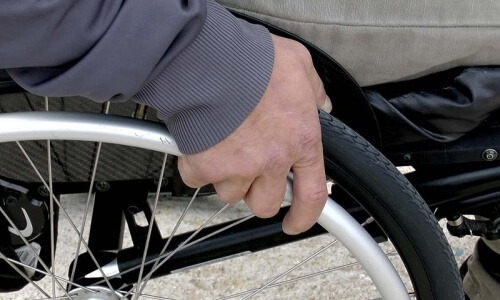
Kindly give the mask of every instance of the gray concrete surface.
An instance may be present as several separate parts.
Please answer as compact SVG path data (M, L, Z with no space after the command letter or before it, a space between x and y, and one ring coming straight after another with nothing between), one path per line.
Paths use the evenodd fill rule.
M266 251L243 256L227 261L216 263L169 276L162 280L154 280L150 282L145 293L152 295L161 295L170 299L213 299L251 289L255 289L272 279L320 248L331 240L331 236L323 236ZM314 277L307 280L282 285L265 290L253 299L377 299L379 296L367 275L357 266L354 266ZM353 262L355 261L341 245L336 245L281 280L285 280ZM76 236L65 219L61 214L57 254L56 275L67 277L66 265L73 259L76 245ZM223 206L214 196L197 199L179 231L193 230ZM177 220L187 202L185 198L162 198L158 210L158 220L164 236L175 226L173 220ZM66 196L62 200L63 205L79 228L82 219L81 214L85 206L86 197L82 195ZM461 263L472 251L475 238L460 239L449 237L457 262ZM0 300L21 299L36 299L44 297L34 287L26 287L20 294L0 294ZM215 222L222 222L233 218L248 215L246 205L236 204ZM51 281L47 277L38 284L47 291L51 291ZM391 259L399 270L403 269L398 257ZM384 251L391 252L391 246L383 244ZM131 244L130 239L126 239L126 243Z

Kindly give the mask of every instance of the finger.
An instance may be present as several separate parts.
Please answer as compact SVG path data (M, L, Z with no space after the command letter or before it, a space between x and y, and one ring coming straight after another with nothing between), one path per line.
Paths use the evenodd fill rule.
M296 163L293 167L294 176L293 187L294 196L290 210L285 217L283 223L283 229L286 234L298 234L307 230L312 227L319 217L327 199L326 178L325 174L321 146L319 142L320 147L311 155L307 158Z
M317 107L329 113L332 111L332 105L331 100L326 93L323 82L316 71L313 65L310 70L309 76L311 85L313 89L315 98L316 100Z
M282 201L284 197L286 189L287 173L283 174L257 177L250 188L244 200L249 208L250 208L257 217L265 218L269 218L277 214L281 206Z
M231 179L216 183L213 184L220 200L229 204L233 204L245 198L252 184L252 180L248 180L233 178Z
M209 181L201 177L198 169L198 172L194 166L189 161L188 157L178 157L178 169L182 179L185 184L190 187L195 188L201 187L210 183Z

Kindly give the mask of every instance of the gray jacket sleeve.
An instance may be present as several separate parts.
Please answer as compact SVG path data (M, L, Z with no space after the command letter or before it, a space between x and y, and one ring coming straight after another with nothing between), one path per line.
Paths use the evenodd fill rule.
M273 45L268 31L260 26L253 25L235 18L221 6L212 0L116 0L104 1L72 0L37 1L29 0L1 0L0 5L0 68L6 68L13 79L30 92L46 96L83 96L96 101L123 101L130 98L156 108L184 153L194 153L202 151L219 142L236 129L255 107L265 91L272 71L274 58Z

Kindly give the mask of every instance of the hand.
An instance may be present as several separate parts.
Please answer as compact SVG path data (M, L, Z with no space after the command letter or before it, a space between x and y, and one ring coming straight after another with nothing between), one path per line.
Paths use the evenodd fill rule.
M212 182L222 202L233 203L243 198L256 216L265 218L274 216L279 210L284 196L288 171L293 168L294 178L293 190L294 198L291 207L283 222L283 230L289 234L298 234L310 228L317 220L327 199L326 179L324 170L320 126L316 107L331 109L331 104L326 94L322 83L314 68L310 55L306 48L294 41L273 35L275 51L275 61L270 81L261 101L247 118L236 130L220 143L200 153L179 158L179 171L185 183L192 187L199 187Z

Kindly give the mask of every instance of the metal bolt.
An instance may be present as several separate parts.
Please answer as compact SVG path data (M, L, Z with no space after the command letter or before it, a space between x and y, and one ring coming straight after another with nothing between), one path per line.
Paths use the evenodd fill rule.
M165 177L162 180L161 187L166 187L168 185L169 181L169 179ZM158 185L159 181L156 177L153 181L155 185Z
M492 161L496 160L498 156L498 152L496 150L492 149L487 149L483 151L482 156L483 160L488 161Z
M457 227L463 224L464 222L464 220L462 216L460 215L456 216L454 216L450 218L447 218L447 223L451 226Z
M6 204L9 205L16 205L18 203L18 199L15 197L11 195L8 195L5 200Z
M46 197L50 195L50 193L46 186L44 185L40 185L38 189L38 193L42 196Z
M404 160L408 161L412 159L411 154L405 154L403 157Z
M139 213L141 211L138 207L134 206L129 206L127 209L127 210L129 213L134 215L135 214Z
M100 181L96 183L95 186L96 189L101 192L105 192L109 190L110 188L110 184L108 182L104 181Z

